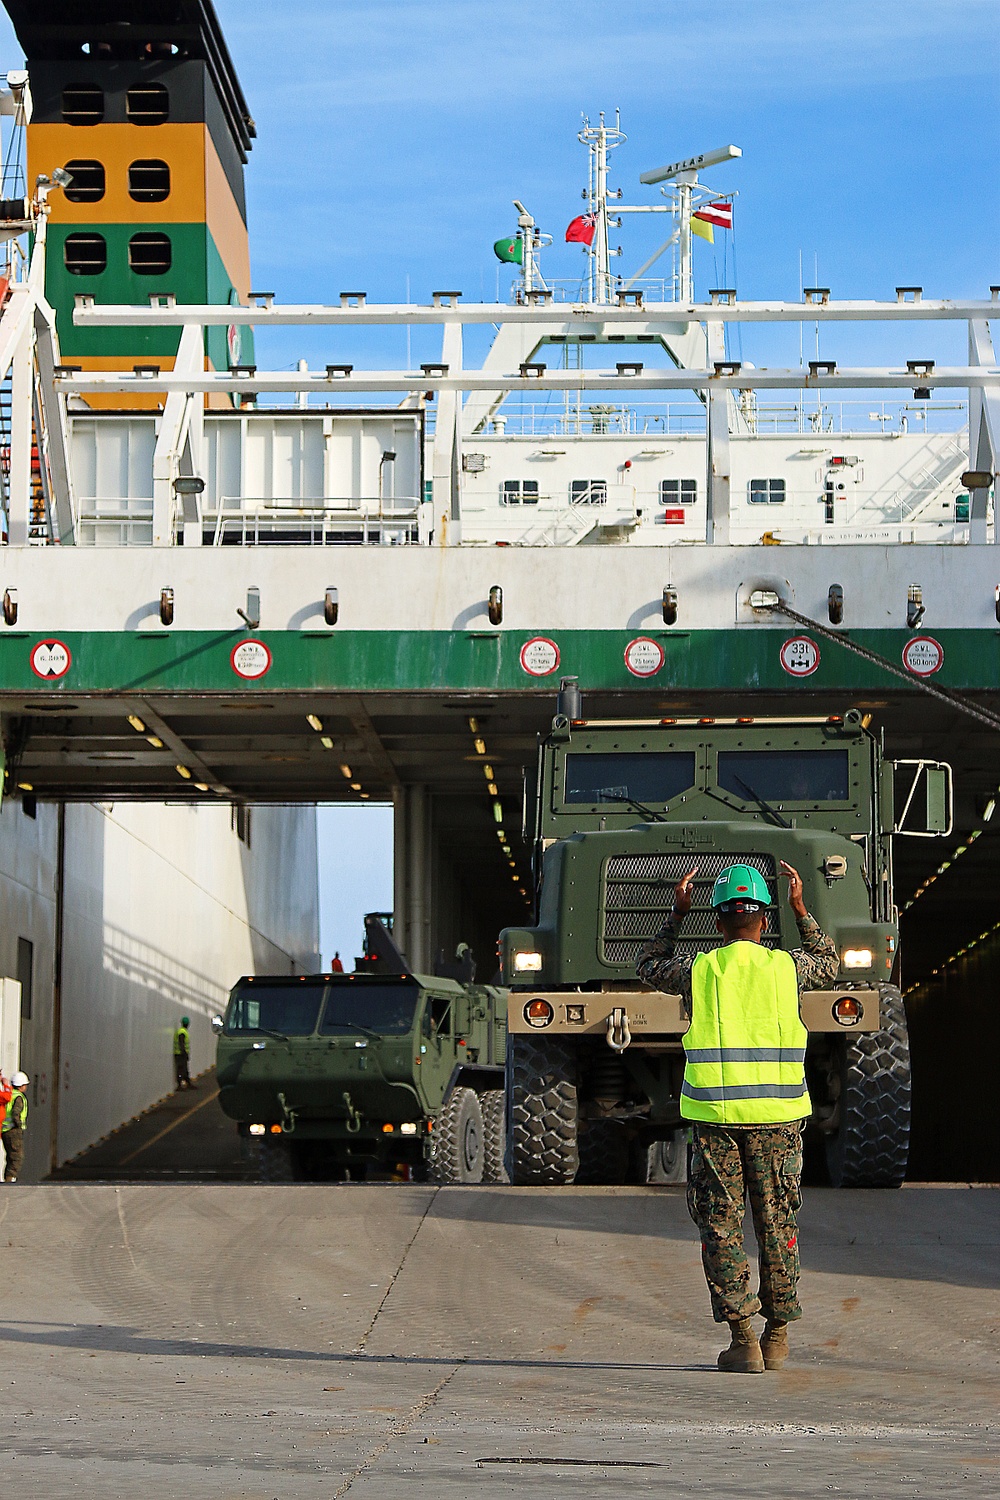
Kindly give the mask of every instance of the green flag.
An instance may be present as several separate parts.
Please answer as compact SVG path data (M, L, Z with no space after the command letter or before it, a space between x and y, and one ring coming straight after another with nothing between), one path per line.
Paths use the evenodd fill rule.
M494 245L494 253L501 262L523 265L523 242L519 235L498 240Z

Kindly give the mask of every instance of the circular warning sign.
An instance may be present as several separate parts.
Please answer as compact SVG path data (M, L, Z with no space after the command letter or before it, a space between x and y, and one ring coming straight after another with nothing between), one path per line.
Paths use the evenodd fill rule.
M641 678L650 677L658 673L664 663L665 653L661 645L654 638L638 637L629 642L624 653L625 664L630 673Z
M30 664L35 675L46 680L57 680L65 676L70 668L72 659L70 649L61 640L53 639L37 643L31 651Z
M523 644L520 653L520 665L527 674L538 677L549 675L557 669L560 663L560 652L556 643L547 637L534 637Z
M231 665L234 672L242 678L248 680L258 679L267 673L272 664L272 655L266 644L259 640L250 638L242 641L233 649L231 656Z
M797 636L785 640L780 651L780 663L785 672L794 677L800 678L808 676L816 671L820 662L820 650L811 638L804 636Z
M908 671L920 677L927 677L937 672L944 663L944 649L937 640L929 636L916 636L907 641L902 653L902 661Z

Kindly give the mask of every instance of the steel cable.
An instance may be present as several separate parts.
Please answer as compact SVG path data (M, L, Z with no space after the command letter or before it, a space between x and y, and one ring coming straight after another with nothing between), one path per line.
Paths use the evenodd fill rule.
M875 665L892 675L947 704L957 711L976 719L996 732L1000 732L1000 716L975 706L953 692L936 686L913 674L872 650L858 644L850 638L812 619L780 601L763 607L783 615Z

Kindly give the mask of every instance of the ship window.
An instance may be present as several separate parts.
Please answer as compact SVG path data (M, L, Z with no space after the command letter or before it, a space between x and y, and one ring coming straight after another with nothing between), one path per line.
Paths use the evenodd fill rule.
M506 506L517 505L537 505L539 501L539 485L537 480L529 480L507 480L503 482L501 496L501 503Z
M169 96L167 88L158 83L147 83L129 89L126 94L126 114L131 123L143 126L152 126L166 122L169 117Z
M105 237L98 233L75 233L67 236L64 245L64 264L69 273L80 276L96 275L102 273L107 267L107 247Z
M105 167L100 161L83 159L65 162L65 170L71 174L73 181L63 190L66 200L75 203L88 203L98 201L104 197L106 188Z
M131 163L128 170L128 189L131 198L138 202L157 202L165 200L169 195L171 190L170 169L166 161L155 160L138 160Z
M662 479L660 483L660 499L662 504L669 506L693 504L697 501L697 481L693 479Z
M255 983L235 992L230 1001L225 1020L224 1030L227 1034L254 1032L277 1033L281 1036L307 1036L315 1030L323 993L323 985L259 985Z
M782 478L764 478L760 479L751 479L749 483L749 503L754 504L764 504L783 503L786 498L786 481Z
M850 800L848 750L739 751L720 751L718 755L718 785L749 804L755 804L755 795L769 802L845 802Z
M595 505L604 505L607 501L607 481L598 479L592 480L572 480L570 488L570 503L574 505L588 504Z
M93 85L82 84L67 86L62 92L61 110L64 121L75 126L90 126L101 122L104 118L104 94L101 88Z
M171 242L167 235L160 233L137 233L130 238L128 250L130 269L137 274L150 276L164 274L170 270L172 262Z
M320 1030L325 1035L364 1030L393 1035L403 1035L412 1028L419 991L415 985L396 983L357 984L348 982L342 985L335 982L330 988Z
M571 753L566 756L564 801L605 806L621 802L622 810L634 814L635 809L628 806L628 798L660 806L693 786L695 781L695 754L683 752L620 753Z

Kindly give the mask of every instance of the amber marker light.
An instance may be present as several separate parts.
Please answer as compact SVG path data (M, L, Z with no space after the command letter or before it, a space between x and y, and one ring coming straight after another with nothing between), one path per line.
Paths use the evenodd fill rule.
M553 1021L554 1013L552 1005L547 1001L541 998L536 998L527 1002L523 1009L524 1020L534 1029L540 1029L548 1026Z

